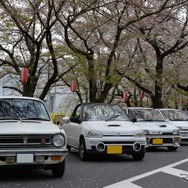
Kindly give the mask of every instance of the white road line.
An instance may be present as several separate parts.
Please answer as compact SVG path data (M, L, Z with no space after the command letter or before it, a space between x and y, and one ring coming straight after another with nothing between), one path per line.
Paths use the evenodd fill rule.
M152 171L148 172L145 173L128 179L111 185L103 187L106 188L126 188L124 187L129 188L141 188L141 187L132 183L133 182L137 180L141 179L154 174L159 172L163 172L169 174L179 177L181 177L181 174L188 174L188 171L181 170L177 169L175 169L172 167L179 165L183 163L188 162L188 158L183 160L182 160L172 164L166 166L161 168L156 169Z

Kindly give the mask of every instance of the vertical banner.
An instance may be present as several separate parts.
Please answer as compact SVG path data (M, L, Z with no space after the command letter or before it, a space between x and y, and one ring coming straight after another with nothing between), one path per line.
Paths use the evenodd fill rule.
M128 93L129 92L125 91L123 93L123 102L126 102L128 99Z
M28 69L27 68L23 68L21 71L20 75L20 79L22 83L22 84L26 84L26 83L28 79Z
M72 92L76 92L77 87L77 83L76 80L72 80L70 83L70 87Z

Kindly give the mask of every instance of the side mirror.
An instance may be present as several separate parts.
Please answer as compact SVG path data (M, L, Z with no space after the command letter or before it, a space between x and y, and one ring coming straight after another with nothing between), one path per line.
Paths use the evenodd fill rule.
M81 121L76 117L72 117L71 116L70 121L76 123L81 123Z
M132 118L131 120L133 123L138 121L137 120L136 118Z

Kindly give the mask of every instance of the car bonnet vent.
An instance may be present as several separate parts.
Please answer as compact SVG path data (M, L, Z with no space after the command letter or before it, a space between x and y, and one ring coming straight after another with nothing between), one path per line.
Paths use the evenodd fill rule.
M108 127L120 127L120 125L113 124L109 124L111 125L108 125Z
M160 125L160 127L168 127L165 125Z

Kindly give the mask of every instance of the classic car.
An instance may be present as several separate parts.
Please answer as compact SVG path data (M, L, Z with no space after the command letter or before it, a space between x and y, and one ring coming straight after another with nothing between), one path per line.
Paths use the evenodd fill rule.
M187 140L188 140L188 114L184 113L186 112L181 110L175 109L169 109L163 108L165 109L157 109L162 115L165 119L174 125L179 128L181 139L182 141Z
M181 138L179 133L179 129L175 126L171 124L164 119L159 112L151 108L137 107L128 107L124 109L128 116L134 123L145 131L146 135L147 144L147 148L156 147L166 147L171 151L175 151L180 145Z
M118 106L113 104L95 103L84 103L82 104L78 104L74 109L72 114L70 118L68 117L64 118L65 122L63 126L67 136L68 144L67 144L69 151L72 147L79 150L79 155L81 160L88 160L92 154L103 154L107 155L114 154L131 154L134 160L141 160L144 158L145 154L146 139L143 131L138 127L133 124L126 115L124 111Z
M50 116L44 104L41 100L35 98L23 97L0 97L0 167L17 167L19 166L38 167L51 170L54 177L62 177L64 173L65 169L65 157L68 153L67 146L67 140L66 135L63 129L57 125L53 124Z

